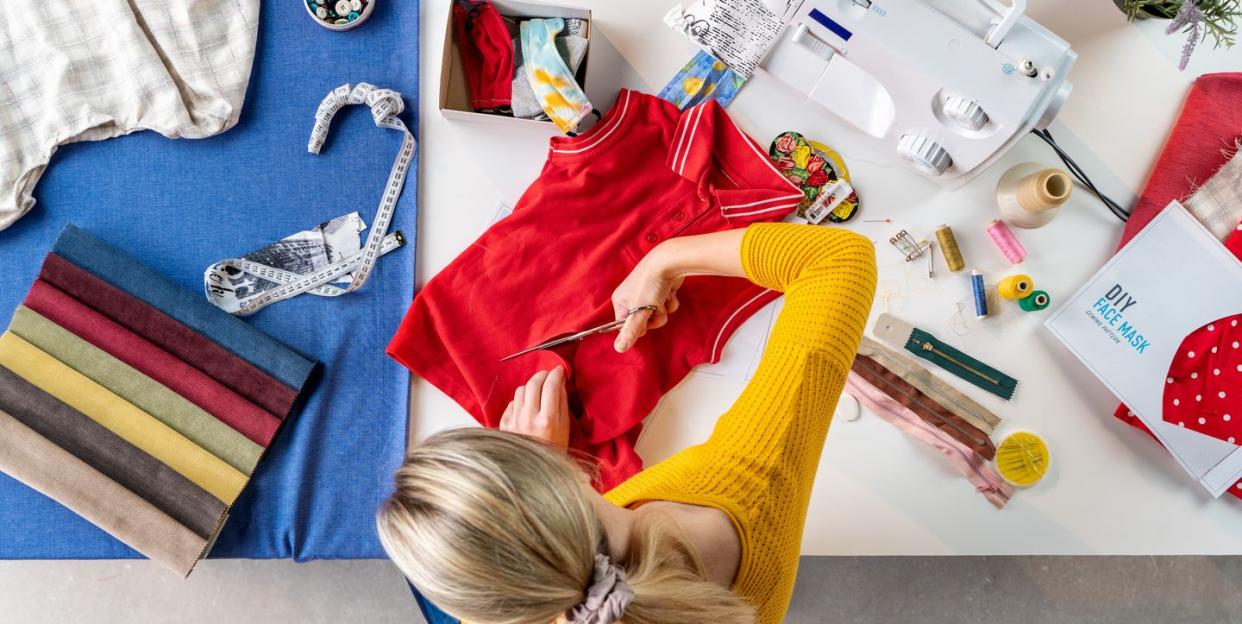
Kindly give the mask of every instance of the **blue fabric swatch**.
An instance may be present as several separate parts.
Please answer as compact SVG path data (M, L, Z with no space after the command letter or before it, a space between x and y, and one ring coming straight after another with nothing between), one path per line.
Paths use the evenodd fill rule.
M368 22L349 32L332 32L317 25L298 4L262 2L256 59L239 125L220 136L200 140L168 139L149 132L61 147L38 185L34 210L0 234L0 327L24 297L60 230L71 222L188 291L201 294L203 269L224 258L235 257L353 210L370 223L401 140L401 133L376 127L366 106L350 106L338 114L322 155L307 154L306 145L321 98L340 85L364 81L401 92L407 106L402 118L418 137L419 4L411 0L378 2ZM391 477L404 453L407 432L409 373L383 353L414 293L414 244L380 258L369 281L360 290L340 298L302 296L270 306L243 321L323 366L304 408L285 424L233 509L210 556L258 558L374 558L384 556L374 528L374 511L391 490ZM0 473L0 558L85 559L136 558L138 554L70 511ZM391 225L415 241L417 179L409 177Z
M191 291L172 283L159 274L71 224L66 226L53 246L53 251L70 262L188 326L291 388L301 388L309 376L313 364L238 318L225 314L206 301L199 291Z

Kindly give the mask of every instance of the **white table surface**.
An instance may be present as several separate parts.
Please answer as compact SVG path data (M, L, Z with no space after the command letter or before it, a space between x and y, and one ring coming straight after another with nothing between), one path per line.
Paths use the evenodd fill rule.
M1242 554L1242 503L1231 498L1211 499L1151 440L1110 417L1116 401L1041 325L1046 314L1027 314L1008 304L988 320L950 324L959 306L971 304L960 276L949 274L938 257L938 277L929 283L923 262L907 266L886 241L900 227L928 238L939 223L952 225L969 263L993 277L1013 272L991 244L982 227L998 215L993 197L996 180L1009 165L1028 160L1059 166L1051 150L1031 136L964 188L949 193L890 163L865 136L761 74L747 84L728 112L762 144L790 128L829 144L844 155L863 202L862 219L893 218L893 225L853 223L848 226L876 240L881 279L872 316L888 310L1019 378L1019 392L1007 403L944 375L1004 419L1000 432L1026 428L1046 437L1054 457L1050 475L1036 487L1018 493L1005 510L997 511L941 458L871 414L847 422L848 397L832 427L818 472L802 546L806 555L1169 554ZM1194 75L1242 67L1242 48L1226 53L1203 45L1185 73L1175 67L1181 39L1163 36L1161 23L1127 25L1110 0L1031 0L1030 15L1071 42L1081 57L1070 75L1075 89L1052 130L1100 186L1128 205L1146 177ZM542 167L549 130L445 120L436 109L447 0L422 2L421 210L418 237L418 284L422 284L466 248L491 222L501 201L513 203ZM596 106L606 109L621 86L657 91L693 53L693 48L660 22L673 0L578 1L595 12L588 92ZM1080 187L1054 222L1043 229L1018 231L1031 256L1019 267L1055 298L1068 296L1105 261L1119 240L1122 225ZM740 374L692 373L651 415L637 449L649 465L703 438L745 384ZM411 440L415 442L440 429L475 424L465 410L417 376L411 388ZM768 325L762 312L730 342L724 358L746 369Z

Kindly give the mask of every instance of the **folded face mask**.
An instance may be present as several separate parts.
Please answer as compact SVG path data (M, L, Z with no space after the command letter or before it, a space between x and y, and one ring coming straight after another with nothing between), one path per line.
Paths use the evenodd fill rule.
M722 62L717 60L705 51L699 51L670 81L659 93L660 98L670 102L682 109L690 108L708 99L715 99L721 106L726 107L730 104L745 81Z
M508 32L503 19L490 1L456 0L453 6L454 35L460 55L470 94L472 109L480 112L507 111L511 102L511 77L513 70L513 52Z
M546 19L532 19L521 23L520 32L524 68L531 87L543 110L562 132L568 133L576 130L579 123L592 110L592 106L555 46L555 36L565 28L565 20L558 18Z
M526 119L548 120L538 99L535 94L527 77L521 52L521 41L519 36L512 39L515 52L515 67L512 91L512 113L514 117ZM558 51L569 68L575 74L585 58L589 42L584 36L565 34L571 31L570 24L574 22L580 22L584 20L568 19L566 32L557 37L555 41Z

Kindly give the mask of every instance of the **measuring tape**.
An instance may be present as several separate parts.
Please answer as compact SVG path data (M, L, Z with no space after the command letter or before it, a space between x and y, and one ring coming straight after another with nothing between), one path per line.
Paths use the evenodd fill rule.
M398 116L405 109L400 93L389 89L379 89L367 83L359 83L354 87L347 83L335 89L326 96L317 110L315 123L307 147L309 153L318 155L327 138L331 122L337 112L348 105L367 104L377 127L401 131L404 136L400 150L393 164L367 238L358 253L308 274L299 274L242 258L226 259L209 267L204 276L207 298L222 309L221 295L228 290L226 269L255 276L280 285L245 301L234 313L244 317L274 303L308 292L319 296L336 297L355 291L365 283L379 257L406 244L401 231L387 233L413 157L416 140ZM343 288L331 284L350 273L353 279Z

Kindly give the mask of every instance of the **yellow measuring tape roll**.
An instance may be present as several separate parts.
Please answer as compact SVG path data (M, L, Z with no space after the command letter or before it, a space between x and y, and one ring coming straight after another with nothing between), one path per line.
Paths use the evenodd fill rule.
M1001 477L1015 486L1025 487L1033 485L1042 479L1047 472L1050 461L1050 454L1047 446L1043 440L1035 434L1027 432L1016 432L1005 437L997 447L995 459L996 468Z
M1024 298L1030 294L1034 289L1032 278L1024 274L1016 274L1004 278L998 283L997 290L1001 297L1008 300L1019 300Z

